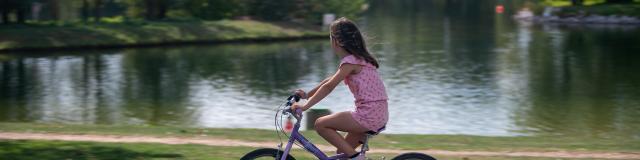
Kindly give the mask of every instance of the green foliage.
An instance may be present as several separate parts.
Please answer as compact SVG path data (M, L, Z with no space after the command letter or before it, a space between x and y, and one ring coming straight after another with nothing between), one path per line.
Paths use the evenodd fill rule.
M618 3L632 3L635 1L633 0L606 0L606 3L613 3L611 4Z
M128 17L143 17L144 12L144 8L143 1L141 0L122 0L122 2L126 7L125 15Z
M623 3L627 3L640 2L640 0L579 0L583 3L581 4L587 6L593 5L602 4L608 4ZM543 3L544 4L550 6L560 7L565 6L570 6L572 1L573 0L544 0Z
M112 17L106 17L101 19L102 22L109 23L123 23L125 20L123 16L116 16Z
M314 23L320 22L322 14L327 13L333 13L339 16L353 17L362 12L367 3L367 0L352 0L348 1L336 0L174 0L170 2L172 7L168 12L168 17L172 19L191 19L192 17L197 19L212 20L227 19L242 16L251 16L258 19L273 21L278 21L295 19L299 19ZM123 0L127 5L127 15L131 17L141 17L144 12L144 6L141 0Z
M583 6L571 6L570 0L546 0L541 3L544 5L533 7L539 15L542 11L545 6L561 7L561 10L555 14L562 17L569 16L579 16L598 15L607 16L611 15L626 16L631 16L640 17L640 0L635 0L636 3L624 4L611 4L606 0L583 0Z
M0 3L0 14L5 14L7 15L2 15L0 21L2 21L2 23L7 23L5 24L12 23L12 21L14 21L18 23L24 23L26 19L26 15L30 8L30 4L36 0L22 0L18 1L10 0L1 0ZM15 16L15 20L13 20L9 19L10 15L14 15Z
M308 0L303 3L304 9L299 10L298 15L303 18L313 23L320 23L322 15L326 13L331 13L336 14L337 17L355 17L357 14L362 12L366 8L367 0L352 0L348 1L336 0Z
M352 0L348 1L338 0L312 0L311 2L315 4L316 5L321 5L316 7L320 8L316 11L323 12L333 13L339 16L346 16L350 17L353 16L363 10L363 6L366 4L366 0Z
M608 5L580 6L565 7L557 14L560 16L584 15L600 15L604 16L615 15L622 15L640 17L640 4L629 5L619 4L614 4Z
M544 0L543 2L545 5L558 7L563 6L570 6L571 4L571 0ZM584 5L591 5L603 3L606 1L604 0L581 0L583 6Z
M339 17L345 16L348 17L353 17L364 10L363 9L367 2L366 0L352 0L348 1L338 0L247 0L247 5L248 15L266 20L288 20L293 19L304 20L313 23L319 23L323 14L327 13L331 13L335 14Z
M242 6L241 0L189 0L184 3L184 9L193 16L200 19L207 20L215 20L226 19L231 18L240 14L243 9L243 4Z
M266 20L286 20L291 18L291 12L295 9L297 2L294 0L248 0L248 7L249 15L260 18Z
M320 22L322 14L329 13L333 13L340 17L354 17L366 8L367 0L351 0L347 1L339 0L58 0L54 1L44 0L22 0L18 1L6 0L10 3L4 7L0 7L2 9L6 8L11 10L12 17L17 17L17 10L25 11L30 9L30 5L34 2L40 3L47 7L40 13L49 20L71 21L82 20L86 22L101 22L97 20L106 17L123 17L125 22L131 20L164 20L168 19L187 20L214 20L227 19L244 16L250 16L256 19L272 21L285 21L290 20L305 21L315 23ZM21 14L23 19L29 20L27 14Z

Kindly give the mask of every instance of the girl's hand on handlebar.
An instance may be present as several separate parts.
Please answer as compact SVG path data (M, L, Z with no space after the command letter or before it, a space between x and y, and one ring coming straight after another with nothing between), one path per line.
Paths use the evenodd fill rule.
M307 94L304 90L300 89L297 89L294 91L295 95L296 95L302 98L303 99L307 99Z
M295 104L291 105L291 110L295 112L297 108L298 109L301 109L302 111L306 111L308 108L303 105L305 104L297 103L293 103Z

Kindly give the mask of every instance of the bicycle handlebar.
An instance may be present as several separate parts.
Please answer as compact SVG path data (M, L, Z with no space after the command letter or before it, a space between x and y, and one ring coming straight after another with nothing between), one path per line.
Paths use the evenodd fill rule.
M288 97L290 98L287 98L287 106L291 106L293 103L298 102L301 98L301 97L295 94Z
M293 114L294 117L299 120L301 119L302 111L300 108L296 109L295 112L291 110L291 107L289 106L293 105L293 103L300 101L300 99L301 97L295 94L288 97L290 98L287 98L287 102L286 105L288 108L283 111L289 113Z

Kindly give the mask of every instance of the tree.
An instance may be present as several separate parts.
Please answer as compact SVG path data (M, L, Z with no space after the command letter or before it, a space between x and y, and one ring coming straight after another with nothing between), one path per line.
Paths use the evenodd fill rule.
M23 24L24 22L25 24L26 16L27 12L29 8L29 3L26 1L21 1L17 3L16 13L17 23Z
M11 12L9 10L10 8L10 4L9 0L0 0L0 14L2 14L2 23L4 24L8 24L9 22L9 15L7 15Z
M167 5L167 0L145 0L145 18L150 20L154 20L163 19L166 17Z
M320 23L321 18L323 14L328 13L332 13L339 17L355 17L359 13L363 12L363 6L368 2L365 0L347 0L349 1L341 0L297 0L298 6L303 6L301 7L295 8L294 12L301 12L297 15L303 15L306 20L312 23Z
M265 20L286 20L292 17L288 14L295 10L294 4L296 4L294 0L253 0L250 4L249 10L249 14L253 16L258 17Z
M125 13L128 18L143 18L149 20L157 20L166 18L166 14L173 1L174 2L177 1L183 2L181 1L188 1L186 0L120 0L121 4L126 8L126 13Z
M240 14L241 14L245 6L242 5L240 0L191 0L184 3L184 8L187 8L189 13L195 17L202 19L209 20L216 20L228 18L231 18Z
M85 22L87 22L89 17L89 4L88 0L82 0L81 13L82 20Z
M102 9L104 4L102 0L95 0L94 7L94 16L95 20L93 21L98 22L100 22L100 20L102 17Z
M571 0L572 5L575 6L581 6L583 4L582 0Z
M32 2L32 0L22 0L18 1L14 0L0 0L0 12L2 15L2 23L7 24L11 23L11 21L9 15L13 13L15 14L17 23L24 23L26 19L27 12Z
M59 20L60 16L59 15L59 1L57 0L47 0L48 2L48 6L50 6L50 11L49 15L51 15L52 19L57 20Z
M127 18L129 18L140 17L143 13L144 12L143 10L144 8L139 0L122 0L123 3L126 8L125 14Z

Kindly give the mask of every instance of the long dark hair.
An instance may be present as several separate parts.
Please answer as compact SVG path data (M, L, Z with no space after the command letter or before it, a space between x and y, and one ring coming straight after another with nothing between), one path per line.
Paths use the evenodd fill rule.
M366 46L364 39L357 26L353 22L346 18L342 17L334 21L330 26L330 30L332 38L336 41L338 45L345 50L349 54L356 56L358 58L363 59L367 62L373 65L377 68L379 67L377 60L371 55Z

